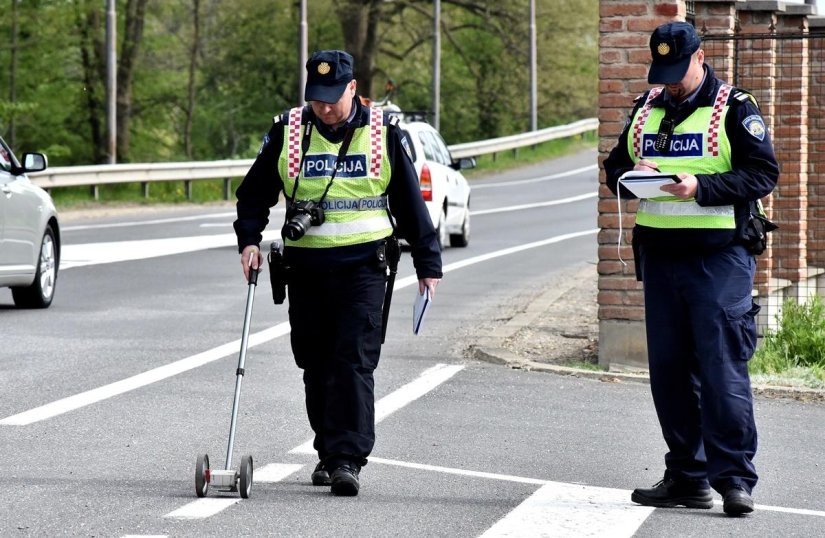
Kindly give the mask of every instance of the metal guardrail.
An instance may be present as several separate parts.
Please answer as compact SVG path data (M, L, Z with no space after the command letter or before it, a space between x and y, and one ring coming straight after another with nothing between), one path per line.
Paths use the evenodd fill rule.
M227 183L231 177L244 177L255 159L230 160L136 164L118 164L58 167L50 168L42 172L29 174L31 181L44 188L52 188L123 183L146 183L162 181L185 181L209 179L224 179ZM589 118L565 125L498 138L449 146L451 154L456 159L500 152L539 144L550 140L568 137L598 129L598 118Z

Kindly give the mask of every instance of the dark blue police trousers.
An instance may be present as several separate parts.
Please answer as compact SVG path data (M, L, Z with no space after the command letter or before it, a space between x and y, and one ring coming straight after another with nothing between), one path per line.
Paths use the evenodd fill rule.
M751 298L756 260L739 244L711 254L675 255L641 248L640 258L644 289L646 327L651 390L658 417L669 452L665 456L666 476L678 480L694 480L711 486L721 493L737 484L750 493L758 479L752 460L758 447L750 381L747 365L754 352L757 338L755 318L760 308Z
M378 364L381 346L382 310L385 288L385 274L372 264L327 271L293 271L289 278L288 289L292 348L296 364L303 369L307 413L311 427L315 433L314 446L320 458L330 469L349 462L364 466L375 442L374 391L373 373Z

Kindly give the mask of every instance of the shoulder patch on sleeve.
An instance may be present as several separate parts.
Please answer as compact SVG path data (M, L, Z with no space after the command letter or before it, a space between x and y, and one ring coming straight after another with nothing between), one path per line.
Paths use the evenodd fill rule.
M745 118L742 123L749 134L761 141L765 140L766 130L764 122L761 116L754 114Z

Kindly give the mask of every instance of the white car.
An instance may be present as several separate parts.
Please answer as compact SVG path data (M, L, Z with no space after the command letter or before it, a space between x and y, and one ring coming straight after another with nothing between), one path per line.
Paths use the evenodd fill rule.
M24 153L22 166L4 140L0 137L0 287L10 287L15 305L19 308L47 308L51 303L54 295L59 263L60 245L60 231L56 209L49 194L29 180L27 173L45 170L47 166L46 156L40 153Z
M398 114L401 119L399 125L411 144L411 151L415 168L419 179L420 189L434 226L438 233L439 243L442 249L448 244L453 247L465 247L469 244L470 234L470 186L460 170L475 167L475 160L471 158L453 159L446 144L436 129L425 121L409 121L410 115Z

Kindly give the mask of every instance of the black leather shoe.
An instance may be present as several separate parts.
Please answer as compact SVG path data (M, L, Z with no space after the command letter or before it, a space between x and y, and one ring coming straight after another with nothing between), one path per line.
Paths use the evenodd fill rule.
M358 495L360 486L358 476L360 469L351 465L343 465L336 468L330 475L331 483L331 492L337 496L354 496Z
M751 495L744 490L741 486L732 486L726 490L723 499L723 509L726 514L730 516L740 516L754 511L754 504Z
M331 481L330 476L328 472L324 466L323 462L319 462L311 475L311 479L312 485L317 486L327 486L331 485Z
M647 506L673 508L671 507L683 506L690 508L710 509L714 505L710 489L694 483L667 478L660 481L651 488L639 488L634 490L631 496L633 502Z

